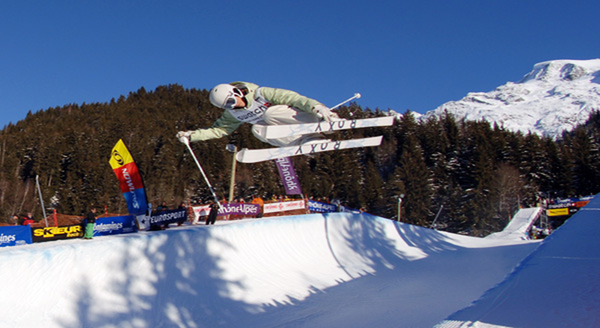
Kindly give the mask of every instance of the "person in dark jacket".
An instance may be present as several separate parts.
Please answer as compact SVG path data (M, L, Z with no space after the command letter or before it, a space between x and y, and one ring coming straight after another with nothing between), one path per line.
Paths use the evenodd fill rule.
M213 225L215 224L217 216L218 216L219 205L216 203L212 203L210 206L210 211L205 222L206 222L206 225L212 224Z
M93 239L95 220L96 222L96 208L91 208L86 217L86 221L84 239Z

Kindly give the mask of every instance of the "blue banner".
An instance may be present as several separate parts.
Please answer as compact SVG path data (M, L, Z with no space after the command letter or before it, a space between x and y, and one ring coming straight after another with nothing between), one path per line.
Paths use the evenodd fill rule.
M4 226L0 228L0 247L21 245L30 244L32 243L32 234L30 226Z
M137 227L135 221L135 217L132 215L126 215L128 216L108 217L102 217L96 219L96 223L94 229L94 236L98 236L129 233L137 232Z
M337 205L333 204L317 202L312 200L308 200L309 211L313 212L322 213L326 213L337 212L338 210Z

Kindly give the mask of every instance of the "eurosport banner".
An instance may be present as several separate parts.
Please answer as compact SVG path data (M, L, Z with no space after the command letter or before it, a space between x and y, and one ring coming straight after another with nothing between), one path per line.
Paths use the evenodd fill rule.
M268 213L283 212L292 210L305 209L306 204L304 200L300 200L298 201L279 202L275 203L265 203L263 207L263 211L265 214Z
M311 200L309 200L308 203L309 211L313 212L322 213L326 213L337 212L338 210L338 206L333 204L324 203Z
M83 237L83 229L82 225L68 225L70 226L49 227L31 228L32 232L32 242L42 242L55 240L66 239L79 238Z
M135 223L135 216L131 215L126 216L110 217L105 217L97 218L94 228L94 236L98 236L120 234L137 232L137 227Z
M6 226L0 227L0 247L11 246L23 245L32 243L32 233L31 228L28 224L27 226Z
M174 223L185 222L187 219L187 209L177 209L175 210L169 210L152 213L150 220L150 225L152 226L169 224Z
M280 158L275 160L279 173L287 195L301 195L302 193L297 175L294 168L293 164L290 158L284 157L286 158Z
M119 181L121 190L126 201L129 213L133 215L141 215L146 213L147 209L147 202L146 195L143 184L142 178L135 163L133 158L121 139L120 139L112 150L109 162Z

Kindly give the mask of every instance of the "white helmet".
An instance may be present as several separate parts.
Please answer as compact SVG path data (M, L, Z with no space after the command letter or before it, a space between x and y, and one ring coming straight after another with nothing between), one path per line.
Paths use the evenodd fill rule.
M211 103L215 106L224 109L233 109L237 102L236 96L241 97L245 97L244 96L241 90L229 84L219 84L213 88L210 92L209 98Z

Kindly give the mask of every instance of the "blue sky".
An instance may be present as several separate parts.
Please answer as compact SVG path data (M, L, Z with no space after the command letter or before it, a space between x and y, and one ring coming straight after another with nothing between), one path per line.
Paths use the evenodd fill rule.
M25 118L27 113L70 104L105 102L143 87L150 91L161 85L179 84L186 88L208 89L217 84L240 80L253 82L259 85L291 89L332 106L358 92L364 96L357 103L364 108L393 109L402 113L407 109L423 113L451 100L457 100L474 91L489 91L509 81L517 82L539 62L556 59L591 59L600 57L600 24L598 20L600 2L575 0L507 0L331 1L262 1L107 0L103 1L49 1L9 0L0 2L0 60L2 67L0 74L0 128Z

